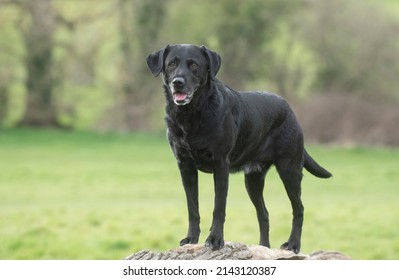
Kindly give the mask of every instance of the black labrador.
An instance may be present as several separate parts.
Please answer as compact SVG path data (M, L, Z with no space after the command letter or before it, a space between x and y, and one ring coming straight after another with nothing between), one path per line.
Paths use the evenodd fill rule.
M209 235L205 244L215 250L224 247L224 229L226 201L229 181L229 172L243 171L245 175L245 186L251 200L256 208L260 231L260 244L269 247L269 223L268 214L263 197L264 182L266 174L271 165L275 166L284 185L292 206L293 212L292 229L288 241L280 247L297 253L300 249L304 209L301 200L301 190L302 170L304 166L311 174L321 178L329 178L331 174L315 162L305 150L302 131L292 110L285 100L274 94L266 92L237 92L215 78L221 65L221 56L206 47L182 44L170 46L149 55L146 59L148 67L154 76L162 75L165 90L167 134L170 145L177 160L187 200L189 223L187 236L181 241L180 245L197 243L200 235L200 221L198 197L198 170L209 173L213 173L215 198L214 203L213 220Z

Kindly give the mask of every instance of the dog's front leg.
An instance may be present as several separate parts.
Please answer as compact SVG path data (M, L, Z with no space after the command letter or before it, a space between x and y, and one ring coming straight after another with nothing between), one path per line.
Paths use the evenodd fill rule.
M186 237L180 241L180 245L191 244L197 244L199 239L200 231L200 219L198 197L198 173L197 169L194 164L192 164L185 162L187 163L180 163L179 167L184 188L186 196L188 210L189 222L188 232Z
M224 236L223 231L225 219L226 202L228 190L229 172L227 164L224 164L218 168L214 172L214 184L215 198L214 205L213 220L210 234L205 242L206 246L209 246L213 250L218 250L224 246Z

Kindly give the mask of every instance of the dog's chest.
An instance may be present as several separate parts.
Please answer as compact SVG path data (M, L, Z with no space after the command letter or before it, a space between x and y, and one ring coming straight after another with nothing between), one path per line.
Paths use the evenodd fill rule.
M173 146L174 150L176 156L190 157L195 163L198 169L205 172L212 172L215 159L215 148L213 144L216 136L215 131L208 126L205 126L199 122L195 123L191 122L186 118L186 122L168 122L169 138Z

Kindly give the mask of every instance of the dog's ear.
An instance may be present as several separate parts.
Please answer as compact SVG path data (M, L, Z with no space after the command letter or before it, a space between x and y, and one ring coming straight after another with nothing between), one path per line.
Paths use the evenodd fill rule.
M153 53L147 56L146 59L147 65L152 74L156 77L162 72L164 65L164 59L166 55L169 48L169 45L167 45L167 46L159 51Z
M220 68L221 64L221 59L220 55L206 47L207 46L202 46L200 47L208 61L210 74L211 74L211 78L214 79Z

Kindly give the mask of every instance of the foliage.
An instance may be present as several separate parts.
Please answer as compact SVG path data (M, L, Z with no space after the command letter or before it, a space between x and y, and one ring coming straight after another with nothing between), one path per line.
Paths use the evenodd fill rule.
M390 17L378 7L377 3L353 0L322 1L310 0L311 10L305 14L310 21L304 30L309 46L314 50L320 62L317 82L320 88L325 91L352 92L365 95L381 97L391 96L398 99L397 80L399 73L399 44L398 37L394 35L398 30L399 22L394 18Z
M162 89L146 69L145 56L167 44L182 43L205 44L221 54L223 59L220 75L221 80L238 89L271 90L291 99L305 99L313 93L338 92L398 100L397 77L399 73L398 6L395 1L389 0L380 1L276 0L267 1L257 0L188 1L184 0L150 1L122 0L77 1L42 0L36 1L0 1L0 123L4 126L14 126L22 120L29 124L24 115L28 113L29 96L51 93L51 103L39 102L40 106L56 114L56 121L62 125L74 128L113 131L148 130L158 129L162 121L154 121L163 107ZM38 71L30 71L27 62L33 51L32 47L36 46L47 45L47 51L51 56L43 73L51 73L51 79L37 77ZM51 14L43 13L43 22L52 19L54 25L45 40L33 39L45 29L35 27L31 14L40 3L51 3ZM34 84L48 80L47 89L35 90ZM28 34L35 42L27 43ZM36 108L36 112L45 112Z
M0 259L121 259L131 253L142 249L165 250L176 247L186 231L186 209L185 198L176 164L165 137L135 134L116 135L48 130L36 131L24 129L0 129L0 158L8 160L0 162ZM335 175L329 180L318 179L305 172L303 183L303 197L305 208L305 218L302 251L306 253L321 249L342 251L356 259L399 259L398 223L399 207L397 202L399 175L397 171L399 153L397 149L364 148L308 147L310 154ZM226 240L256 244L259 237L255 210L246 194L242 174L231 175L225 234ZM291 224L291 208L280 179L275 171L271 169L266 180L265 197L271 220L271 242L274 249L287 240ZM212 219L213 197L212 176L200 173L200 204L202 232L200 242L204 242Z

